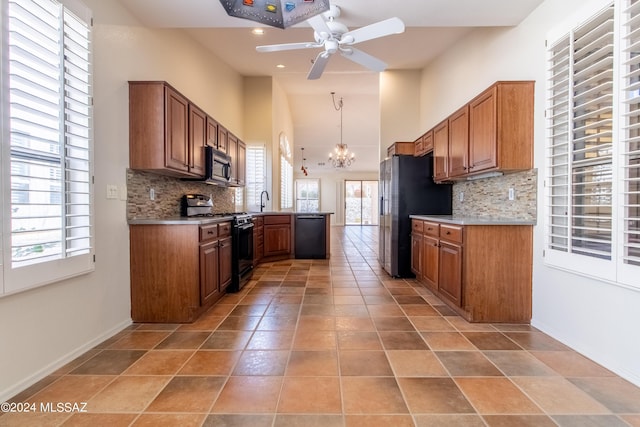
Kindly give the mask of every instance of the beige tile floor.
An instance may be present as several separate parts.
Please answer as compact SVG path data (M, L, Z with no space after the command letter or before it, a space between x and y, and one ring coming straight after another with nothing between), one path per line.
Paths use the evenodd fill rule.
M29 413L0 415L0 426L104 426L351 426L640 426L640 389L528 325L468 324L413 280L392 279L381 270L377 261L377 229L370 227L332 228L331 260L312 261L292 260L263 265L256 269L253 281L239 293L226 296L194 324L134 324L14 398L26 402L86 402L86 413Z

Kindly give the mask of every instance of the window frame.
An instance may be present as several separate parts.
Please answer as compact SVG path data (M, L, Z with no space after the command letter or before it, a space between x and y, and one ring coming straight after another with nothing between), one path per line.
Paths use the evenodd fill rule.
M295 180L295 208L296 212L320 212L320 194L321 190L320 183L320 179L316 178L299 178ZM309 185L314 182L317 190L317 198L308 198L310 197L303 198L299 197L300 193L300 186L305 185ZM307 202L311 200L312 202L313 200L317 201L317 210L302 210L299 205L299 201L305 201Z
M247 211L260 211L260 193L267 190L266 170L267 164L267 159L266 144L247 144L246 148L247 152L246 157L246 167L245 200L245 204ZM260 180L251 181L255 174L256 176L254 166L256 162L251 161L254 151L258 151L261 153L262 167L263 173L260 177ZM250 200L253 192L254 196L254 201ZM253 190L250 189L254 186Z
M640 271L640 266L625 264L623 258L625 243L625 214L627 201L623 192L625 161L623 144L627 137L625 122L628 111L625 102L625 85L624 81L627 68L623 54L625 35L625 24L623 11L627 9L633 0L597 0L590 3L561 25L548 34L547 47L546 115L546 122L544 210L544 249L543 254L545 265L580 275L601 280L608 283L640 291L640 284L636 279ZM552 206L558 206L551 201L554 196L554 165L551 159L554 135L552 131L555 119L552 98L554 91L552 51L563 38L568 38L570 47L575 39L573 35L575 31L588 24L609 7L613 7L613 62L611 66L613 78L611 128L611 150L609 163L611 170L610 215L611 226L610 235L610 259L603 259L583 254L562 251L553 247L553 236ZM569 150L567 156L572 157L574 152L574 122L578 120L572 113L575 103L570 99L567 143ZM571 189L576 185L572 177L571 163L569 160L568 183L568 199L567 212L572 213L576 205L572 199ZM575 78L572 61L569 61L569 99L573 96L573 82ZM634 12L636 20L640 19L640 4L636 4ZM570 214L567 221L569 229L572 225ZM567 236L570 245L573 236L570 232ZM636 107L640 111L640 96ZM635 114L640 117L638 110Z
M60 123L58 130L59 146L61 151L58 164L61 169L61 190L60 202L61 214L65 221L57 228L62 240L72 243L76 238L86 241L80 247L80 254L74 254L73 245L63 245L64 252L52 259L44 258L40 261L15 267L12 260L12 169L12 151L10 122L9 43L9 0L2 0L3 19L0 37L2 93L0 106L2 125L2 149L0 154L3 169L0 178L4 198L1 207L2 231L0 237L2 242L0 286L0 297L9 295L92 272L95 268L95 229L93 172L94 168L93 149L93 26L91 10L78 0L43 0L60 11L57 45L65 54L58 68L61 78L59 113ZM86 41L86 57L77 62L73 59L67 59L68 52L74 54L82 52L74 49L74 20L78 21L87 34L80 34L82 41ZM87 79L80 82L86 90L82 98L75 98L74 80L78 77ZM80 222L72 218L77 212L81 212L79 218L87 218ZM78 234L73 227L81 228L86 231ZM30 148L24 152L25 159L29 157ZM85 110L73 110L81 104ZM73 68L80 64L87 69L83 69ZM82 130L82 134L77 134L75 130ZM79 150L85 151L81 156Z

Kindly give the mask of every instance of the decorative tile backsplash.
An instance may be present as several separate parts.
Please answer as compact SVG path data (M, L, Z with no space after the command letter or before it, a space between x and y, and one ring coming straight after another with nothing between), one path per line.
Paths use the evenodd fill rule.
M537 212L537 168L528 171L506 174L502 176L471 181L464 181L455 183L452 190L453 196L453 214L464 216L495 217L514 219L536 220ZM514 188L514 200L509 200L509 188ZM459 201L461 191L463 195L463 201Z
M197 182L183 181L179 179L146 172L128 169L127 174L127 219L160 218L170 218L180 216L180 209L181 197L185 194L192 193L210 195L213 201L213 209L214 213L223 212L235 212L235 189L215 186ZM150 200L150 189L154 189L155 200Z

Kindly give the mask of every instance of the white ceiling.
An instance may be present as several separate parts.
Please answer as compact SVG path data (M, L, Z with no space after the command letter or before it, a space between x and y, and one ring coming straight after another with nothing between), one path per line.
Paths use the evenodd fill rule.
M327 155L340 139L340 113L335 110L331 98L331 92L344 99L343 120L343 140L358 157L351 170L372 171L378 169L379 112L378 103L378 75L338 55L333 55L321 79L311 81L306 79L311 63L320 50L308 49L267 53L259 53L254 50L257 45L313 41L313 31L305 22L285 30L265 26L243 19L228 16L218 0L118 0L146 26L162 28L183 28L195 39L241 74L247 76L274 76L287 94L293 115L295 152L294 170L298 170L302 162L300 147L305 147L304 153L311 178L315 170L330 168L318 166L318 162L326 162ZM358 48L386 62L389 69L420 69L475 27L516 25L544 0L406 0L400 1L378 0L336 0L331 3L340 6L342 13L338 20L351 30L395 16L405 21L405 33L360 43ZM261 36L252 35L250 29L263 26L265 34ZM277 69L277 64L284 64L287 68Z

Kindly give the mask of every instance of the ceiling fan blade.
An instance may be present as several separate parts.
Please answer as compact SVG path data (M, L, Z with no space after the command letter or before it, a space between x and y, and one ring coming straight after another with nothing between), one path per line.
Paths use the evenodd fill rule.
M326 39L331 35L331 31L321 13L308 19L307 21L317 34L322 36L322 39ZM324 32L327 35L323 35Z
M309 42L301 42L299 43L293 43L281 44L269 45L257 46L256 49L259 52L269 52L291 50L300 49L315 48L322 47L322 44L313 43Z
M389 35L403 33L405 29L405 25L401 19L394 17L347 32L342 35L341 40L341 44L353 44Z
M320 52L316 58L311 69L308 74L307 79L312 80L318 79L322 74L329 60L330 56L327 52Z
M358 49L352 47L348 47L350 48L341 49L341 53L344 57L369 69L380 72L386 70L387 64L379 59L368 54Z

